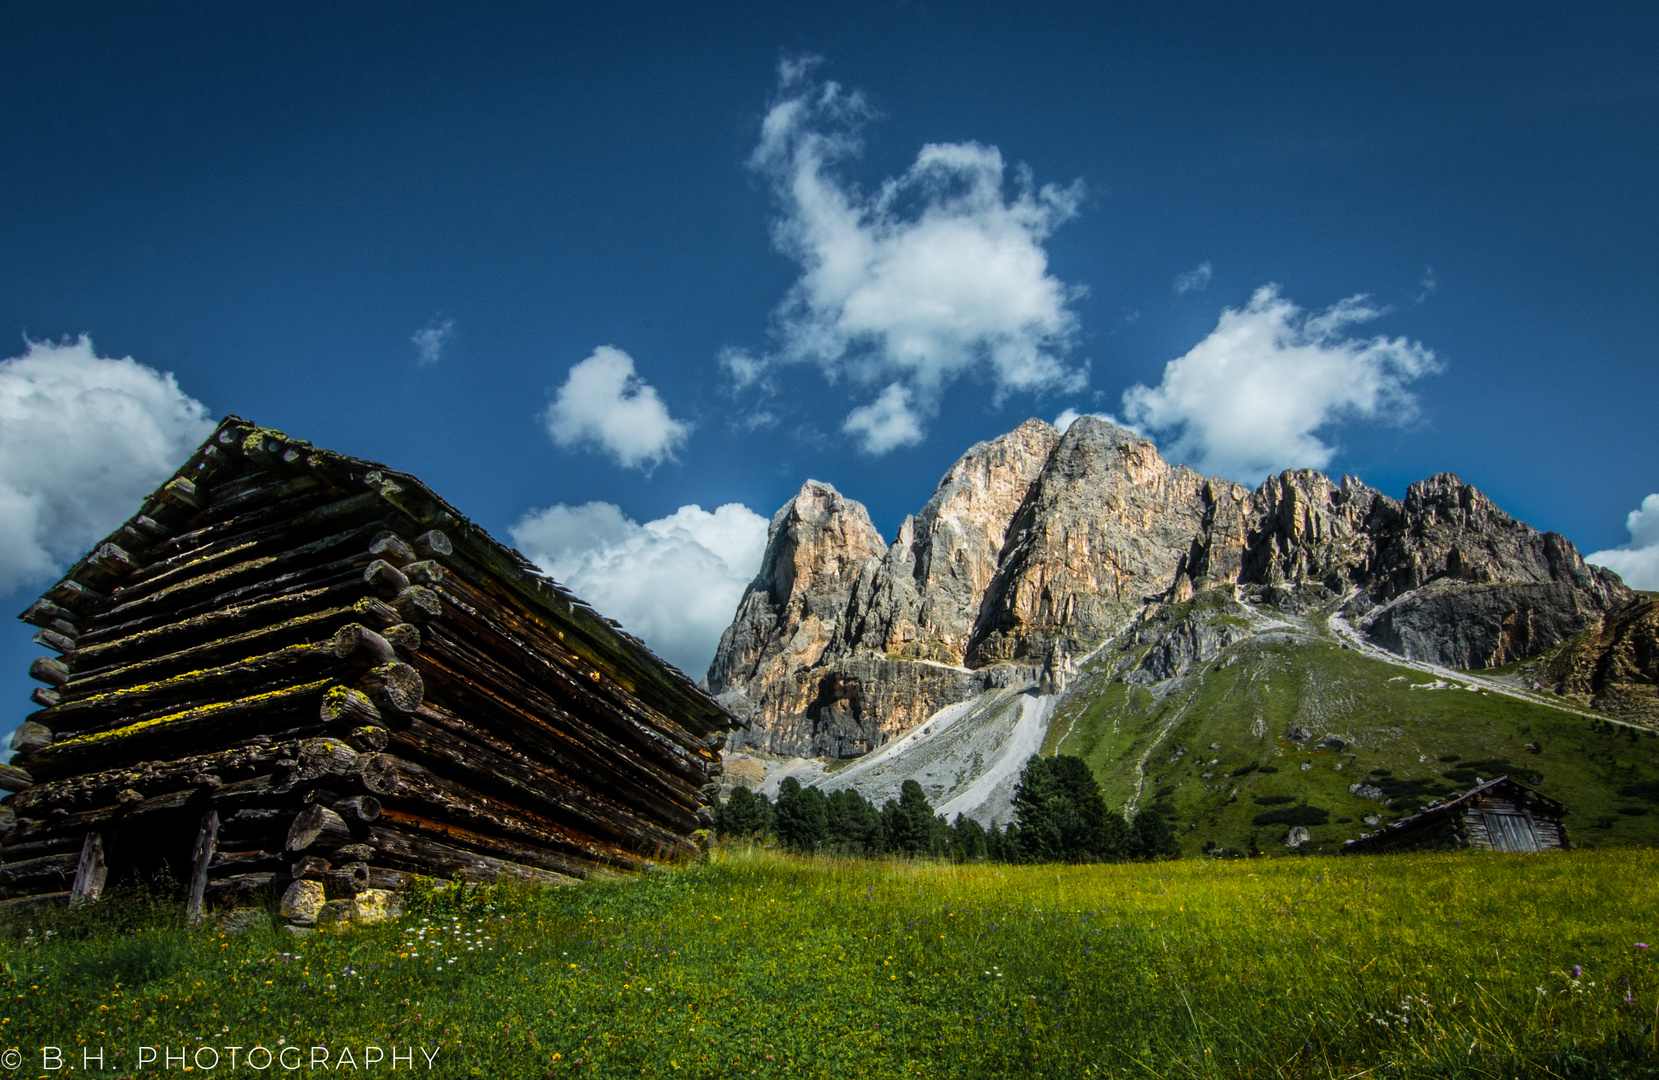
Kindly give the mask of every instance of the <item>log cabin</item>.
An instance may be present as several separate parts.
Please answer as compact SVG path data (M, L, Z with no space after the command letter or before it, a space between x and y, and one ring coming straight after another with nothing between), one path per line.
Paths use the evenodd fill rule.
M166 872L195 916L267 897L293 898L296 882L320 899L407 886L416 876L561 883L643 869L656 861L692 857L711 818L729 715L693 682L406 473L315 447L231 415L137 513L78 562L21 616L51 653L32 662L35 710L13 735L14 760L0 774L0 904L89 901L120 879Z
M1392 824L1382 830L1344 843L1342 853L1360 854L1462 848L1512 852L1535 852L1568 848L1567 832L1562 820L1568 811L1562 804L1506 777L1498 777L1454 798Z

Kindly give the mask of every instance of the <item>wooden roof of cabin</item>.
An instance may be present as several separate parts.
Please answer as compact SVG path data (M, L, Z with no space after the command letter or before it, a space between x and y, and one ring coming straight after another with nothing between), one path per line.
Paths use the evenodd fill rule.
M140 510L96 545L41 597L71 611L104 598L131 567L125 561L125 547L149 543L168 533L166 526L203 508L217 468L236 458L256 463L277 477L310 477L344 490L361 489L364 498L379 499L423 528L444 530L454 546L524 604L549 618L567 647L615 680L624 690L700 734L732 729L736 722L705 690L638 640L550 577L520 552L498 541L414 476L380 464L321 448L230 414L170 479L146 498Z
M1353 840L1346 841L1344 846L1377 840L1390 834L1405 832L1430 818L1445 814L1477 797L1500 787L1517 789L1526 795L1529 803L1540 804L1557 816L1564 816L1568 811L1563 804L1507 776L1500 776L1475 786L1457 797L1431 806L1415 814L1390 824L1377 832L1364 835Z

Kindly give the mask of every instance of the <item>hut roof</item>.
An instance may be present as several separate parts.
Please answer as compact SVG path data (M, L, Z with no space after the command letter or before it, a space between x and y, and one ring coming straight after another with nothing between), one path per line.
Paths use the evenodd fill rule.
M92 547L42 598L74 611L82 602L99 600L124 574L124 543L147 542L157 531L155 521L172 507L189 510L201 505L195 484L231 446L243 454L299 467L305 473L342 487L357 487L426 527L444 530L454 544L527 602L551 616L561 626L563 642L580 656L611 673L625 690L674 715L689 729L704 734L736 728L736 722L711 696L684 673L651 652L645 644L554 580L516 549L502 544L414 476L377 463L318 447L229 414L183 466L146 498L141 510ZM19 617L28 621L33 607Z
M1429 818L1443 814L1483 794L1502 787L1516 789L1525 793L1529 802L1535 805L1540 804L1557 816L1564 816L1568 811L1563 804L1541 793L1506 776L1500 776L1477 785L1457 797L1428 807L1418 813L1399 820L1374 833L1370 833L1344 843L1344 847L1370 841L1394 832L1405 832Z

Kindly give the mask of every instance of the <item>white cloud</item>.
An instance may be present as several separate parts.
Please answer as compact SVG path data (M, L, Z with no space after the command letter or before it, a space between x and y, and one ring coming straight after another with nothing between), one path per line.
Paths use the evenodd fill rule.
M1641 507L1627 515L1626 524L1632 538L1629 543L1618 548L1593 553L1585 556L1586 561L1605 567L1619 574L1631 588L1659 592L1659 494L1650 494L1643 501Z
M444 349L454 334L454 322L452 318L439 321L435 318L427 326L415 332L411 339L412 343L416 345L419 355L419 362L423 365L435 364L441 359Z
M542 417L550 435L561 448L585 446L606 452L623 467L639 467L648 472L683 445L690 431L690 424L673 419L656 391L637 376L631 356L611 346L600 346L587 358L574 365Z
M874 401L851 411L842 425L842 430L858 438L862 450L878 456L898 447L917 444L925 438L918 416L912 407L911 392L903 385L896 383L889 385Z
M1213 269L1210 261L1204 261L1194 270L1178 274L1175 278L1173 284L1174 291L1179 294L1204 291L1213 277Z
M725 504L712 513L690 504L669 516L640 525L628 519L615 504L593 502L574 507L559 505L529 514L509 529L514 543L540 566L605 615L617 620L664 658L697 679L708 669L722 632L732 620L745 587L759 570L769 521L740 504Z
M1122 396L1129 423L1168 438L1165 454L1202 470L1252 482L1273 471L1297 467L1324 468L1335 449L1315 434L1344 419L1363 419L1404 424L1417 415L1416 399L1405 389L1408 382L1441 369L1431 350L1404 338L1351 338L1346 331L1383 313L1356 295L1320 313L1308 314L1269 285L1258 289L1244 309L1225 309L1214 331L1185 355L1167 364L1158 387L1135 385Z
M161 373L134 360L98 357L88 336L71 343L28 342L24 355L0 362L0 592L48 579L139 508L141 499L177 469L214 427L204 406L181 391L171 373Z
M1100 419L1132 431L1136 429L1120 420L1115 415L1107 413L1081 413L1072 408L1068 407L1059 414L1052 423L1062 433L1066 432L1075 421L1086 415Z
M878 453L918 441L946 386L968 372L989 378L999 398L1009 392L1081 389L1085 376L1065 359L1077 336L1077 319L1067 305L1081 292L1050 275L1043 243L1054 229L1077 214L1082 185L1037 187L1023 165L1009 173L998 148L973 142L923 145L910 169L867 194L834 174L833 166L860 153L859 127L872 111L859 93L810 78L811 60L780 65L780 95L766 117L750 165L771 180L783 211L772 229L777 248L800 264L803 273L774 313L777 348L764 358L728 349L722 360L739 388L756 383L772 363L814 363L832 380L845 376L862 386L885 386L877 401L850 415L845 430L860 436L867 452Z

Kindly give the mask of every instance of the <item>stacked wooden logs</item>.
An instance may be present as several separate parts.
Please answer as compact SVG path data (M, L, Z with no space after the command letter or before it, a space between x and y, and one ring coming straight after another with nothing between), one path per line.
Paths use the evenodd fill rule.
M311 880L340 898L366 888L400 888L414 875L568 881L692 854L696 830L708 827L728 716L688 679L454 511L412 477L298 442L232 417L133 517L21 616L39 628L35 641L58 654L32 663L39 709L15 733L13 765L0 768L0 788L16 792L0 804L0 889L8 904L95 898L112 877L170 866L196 912Z

